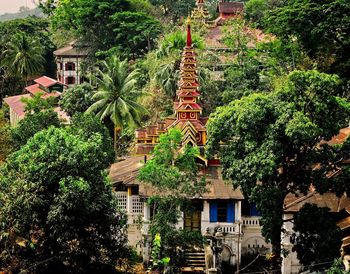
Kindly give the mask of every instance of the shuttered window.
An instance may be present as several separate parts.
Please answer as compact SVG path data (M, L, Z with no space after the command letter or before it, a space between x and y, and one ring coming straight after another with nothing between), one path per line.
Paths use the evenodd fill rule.
M210 204L210 222L223 222L234 223L235 219L235 203L232 201L211 201Z

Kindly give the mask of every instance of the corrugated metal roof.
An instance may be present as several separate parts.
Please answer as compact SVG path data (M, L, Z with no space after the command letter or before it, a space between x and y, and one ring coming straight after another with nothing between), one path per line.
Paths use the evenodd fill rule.
M244 7L244 3L242 2L221 2L219 3L218 4L218 9L219 13L236 13L242 11Z
M284 212L297 212L301 209L304 204L308 203L315 204L319 207L328 207L330 210L330 212L338 212L344 209L350 205L350 200L347 196L343 195L342 197L338 197L333 193L329 193L321 194L315 191L311 191L306 195L300 194L298 197L294 194L288 194L285 199L284 206Z
M149 185L138 181L137 177L139 169L143 166L144 157L138 157L130 157L124 160L119 162L112 165L109 172L109 176L111 181L114 185L121 183L125 185L139 185L140 187L139 192L141 196L148 197L158 193L156 189ZM225 182L222 178L221 171L219 167L209 167L206 174L206 179L208 182L208 192L203 194L201 197L196 197L196 199L244 199L242 192L238 189L234 190L231 184Z
M85 57L88 55L87 48L81 47L77 47L72 44L71 44L67 46L56 50L54 53L55 56L68 56L81 57Z

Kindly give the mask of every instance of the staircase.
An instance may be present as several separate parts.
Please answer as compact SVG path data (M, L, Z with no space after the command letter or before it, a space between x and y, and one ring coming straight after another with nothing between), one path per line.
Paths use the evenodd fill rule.
M205 253L203 248L194 248L186 250L185 251L185 266L181 268L182 273L205 273Z

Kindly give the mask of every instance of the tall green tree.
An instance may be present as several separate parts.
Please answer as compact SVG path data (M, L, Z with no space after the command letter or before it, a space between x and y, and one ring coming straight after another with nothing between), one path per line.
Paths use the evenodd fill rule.
M20 121L17 126L11 129L11 135L13 142L14 147L17 149L26 144L28 140L32 137L38 132L42 130L46 129L52 126L56 127L60 127L61 123L58 117L58 114L51 109L47 109L49 110L45 110L35 113L26 114L25 118Z
M11 72L12 75L21 77L26 83L34 77L39 75L43 71L43 67L45 60L43 56L44 54L44 50L39 41L24 34L26 33L18 32L6 45L2 55L1 65Z
M170 18L175 21L180 19L181 18L188 16L195 6L195 1L181 0L150 0L151 4L160 9L161 10L164 17Z
M267 240L271 242L275 268L279 265L281 250L281 235L283 207L284 200L287 194L297 192L306 193L313 182L319 189L325 180L327 172L322 168L314 170L315 163L321 162L330 169L336 157L331 157L326 145L320 147L320 142L329 140L338 133L340 128L346 126L349 113L349 104L338 96L340 82L339 77L312 71L296 71L289 74L285 83L269 94L252 94L239 100L232 101L229 105L218 108L216 112L210 116L208 127L208 151L213 154L218 152L222 164L224 177L231 180L234 187L241 187L246 197L257 204L258 209L262 214L262 233ZM322 192L331 190L329 184L323 186ZM343 192L347 184L343 184Z
M28 17L23 19L17 19L8 21L0 22L0 95L1 102L3 97L17 94L22 92L23 87L25 83L24 83L22 75L14 75L10 68L5 67L2 61L3 55L8 43L12 40L20 33L25 33L30 41L37 40L42 46L44 50L43 56L45 60L42 73L53 78L55 75L56 66L52 52L56 48L51 39L52 33L49 32L49 19L32 17Z
M124 228L125 222L123 214L118 213L117 203L105 170L110 165L109 158L111 146L106 150L102 136L97 132L87 135L81 135L79 131L69 128L56 128L52 127L47 130L39 132L22 147L8 158L6 164L2 166L0 182L0 250L0 268L6 271L14 273L29 271L37 273L106 273L100 268L106 265L113 269L116 259L121 258L125 249L126 237Z
M108 59L108 60L101 62L101 68L98 68L94 77L94 81L96 81L97 91L93 97L97 101L89 107L87 111L89 113L95 113L98 118L102 121L108 119L114 123L114 137L115 149L116 147L116 135L118 131L122 130L124 126L133 127L140 125L142 115L147 112L145 108L135 100L142 94L137 88L136 81L139 72L135 70L129 73L129 68L127 60L120 61L118 57L114 56Z
M89 84L85 83L83 84L74 86L66 90L63 94L60 100L60 105L63 110L69 115L72 116L78 113L83 113L96 101L92 98L94 94L94 92L93 87Z
M13 144L11 136L10 126L8 122L4 117L4 113L3 110L0 110L0 165L4 162L8 155L12 152L13 148Z
M115 14L111 17L113 21L115 37L114 45L115 43L115 48L119 54L126 57L133 56L133 59L138 56L141 56L153 49L156 43L156 40L160 34L162 29L160 22L149 15L142 12L131 12L120 12Z
M342 0L328 0L324 1L312 0L288 0L279 8L273 10L265 15L265 20L266 28L281 37L295 36L299 39L306 52L312 57L316 59L320 69L341 75L350 79L349 66L350 38L350 2Z
M181 230L177 230L176 227L181 212L179 208L191 210L189 197L202 194L206 191L206 181L203 176L201 179L197 178L199 169L196 161L196 157L199 153L198 148L187 146L180 152L182 136L180 129L170 129L168 133L164 134L159 137L159 144L156 145L152 153L152 157L141 169L138 178L145 183L150 185L154 191L154 195L148 201L154 208L152 221L150 227L150 233L153 239L160 236L162 245L158 253L158 259L165 257L171 257L170 265L175 268L181 265L178 252L177 247L184 247L202 243L202 239L199 233Z
M90 0L66 0L58 3L51 19L54 30L64 30L72 32L74 36L83 46L88 46L89 53L89 58L94 59L97 55L99 59L103 59L116 53L125 57L135 57L151 48L154 44L154 40L158 35L160 31L160 23L150 15L150 5L142 1L114 0L104 0L100 1Z

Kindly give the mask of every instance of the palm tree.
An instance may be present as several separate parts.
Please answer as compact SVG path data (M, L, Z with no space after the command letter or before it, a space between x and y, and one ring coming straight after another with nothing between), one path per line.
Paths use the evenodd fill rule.
M114 123L114 147L116 150L116 143L117 133L125 126L133 128L140 125L141 119L141 114L148 112L144 107L136 102L136 99L143 93L137 90L136 84L139 73L136 69L129 73L127 60L121 61L118 57L114 56L101 63L100 68L98 68L94 77L93 78L97 85L97 90L93 97L97 101L89 107L87 111L89 113L95 113L98 118L102 121L108 118Z
M44 65L45 60L43 56L44 54L44 49L38 40L31 38L22 32L20 32L15 34L13 38L5 45L5 49L2 56L0 65L6 69L12 76L19 76L25 81L27 86L27 81L32 77L36 76L42 72Z

